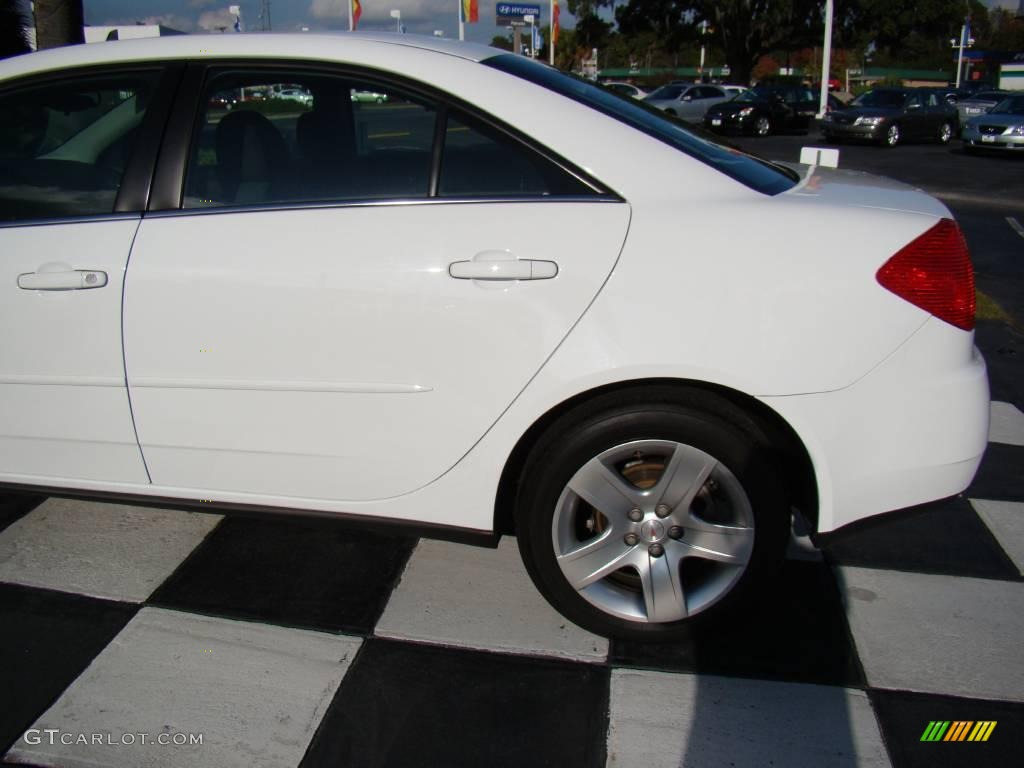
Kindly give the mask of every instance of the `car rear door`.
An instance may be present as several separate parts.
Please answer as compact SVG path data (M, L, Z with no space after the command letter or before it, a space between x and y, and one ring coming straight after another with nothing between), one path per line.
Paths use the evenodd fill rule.
M194 74L200 109L191 145L166 149L157 176L159 193L135 240L125 296L126 367L140 443L155 484L216 497L217 492L249 492L272 504L300 498L370 500L405 494L432 481L453 466L494 423L564 338L600 289L620 253L629 221L629 205L487 117L471 115L421 87L379 73L319 68L284 69L245 63ZM280 82L298 84L314 95L310 105L245 99ZM167 135L188 137L192 119L183 108ZM207 107L230 93L241 99L230 112ZM357 101L351 95L366 90L386 95L382 103Z
M7 84L0 88L0 265L0 325L5 329L0 338L0 478L7 482L59 484L72 480L144 483L148 480L132 423L123 361L121 327L122 284L130 250L145 203L160 135L177 72L161 66L133 66L125 69L66 71Z

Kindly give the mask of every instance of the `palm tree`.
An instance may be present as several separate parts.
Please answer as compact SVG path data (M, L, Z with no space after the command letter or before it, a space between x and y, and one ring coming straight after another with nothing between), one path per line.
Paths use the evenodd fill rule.
M26 18L22 11L20 0L0 0L0 59L28 52L30 49L27 38Z
M36 27L36 43L38 49L48 48L84 42L84 17L82 0L34 0L34 12Z

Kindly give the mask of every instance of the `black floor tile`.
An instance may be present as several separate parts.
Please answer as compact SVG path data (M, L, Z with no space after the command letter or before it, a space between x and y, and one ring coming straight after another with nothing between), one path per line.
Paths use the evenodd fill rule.
M329 521L230 518L223 521L161 587L153 595L147 603L195 612L338 632L368 633L372 630L412 550L416 539L355 530Z
M0 686L0 755L4 754L10 747L75 679L133 616L137 606L14 585L0 584Z
M896 691L873 690L869 692L894 768L971 768L1019 766L1024 759L1024 703L990 701ZM986 742L920 741L931 721L954 723L958 721L995 721L996 725ZM951 727L946 730L947 735L953 731Z
M827 559L836 565L848 565L937 574L995 579L1017 580L1020 573L964 496L954 498L872 518L852 525L827 538L822 547Z
M1024 502L1024 446L995 443L989 443L977 475L965 494L970 498L1002 500Z
M1024 411L1024 335L1005 323L991 320L978 322L976 330L976 342L983 354L988 370L992 399L1012 403Z
M604 767L609 673L603 666L468 651L375 639L367 640L347 674L303 760L303 767L419 768L424 766L510 768L568 768Z
M28 494L12 493L0 493L0 532L4 529L42 503L48 497Z
M823 562L786 561L776 582L759 590L730 622L717 628L696 627L685 641L672 644L648 644L637 642L612 641L609 658L615 665L823 684L857 686L863 684L863 677L848 630L838 590L832 573Z

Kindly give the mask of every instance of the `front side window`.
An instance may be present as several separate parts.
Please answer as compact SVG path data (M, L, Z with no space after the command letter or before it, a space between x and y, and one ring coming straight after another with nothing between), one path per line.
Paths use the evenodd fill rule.
M0 220L12 221L92 215L112 213L125 170L160 73L152 72L76 78L11 90L0 94Z
M576 78L524 57L508 54L499 54L483 61L482 64L521 78L573 100L650 136L710 166L754 190L766 194L777 194L792 188L800 179L796 173L740 150L724 145L707 135L699 134L668 118L660 111L639 101L621 99L611 94L607 90L581 78Z
M221 71L208 78L187 173L184 206L190 208L319 201L393 198L414 199L428 196L436 116L436 107L395 87L358 78L318 73Z

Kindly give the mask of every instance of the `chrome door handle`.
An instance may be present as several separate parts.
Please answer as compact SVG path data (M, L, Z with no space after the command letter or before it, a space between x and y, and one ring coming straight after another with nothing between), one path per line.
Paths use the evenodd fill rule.
M45 290L49 291L90 289L104 287L107 283L107 275L104 271L83 270L43 271L19 274L17 281L18 287L27 290Z
M526 280L549 279L557 276L558 268L556 262L543 260L506 259L490 260L485 259L453 262L449 266L449 273L451 277L459 279L488 280Z

